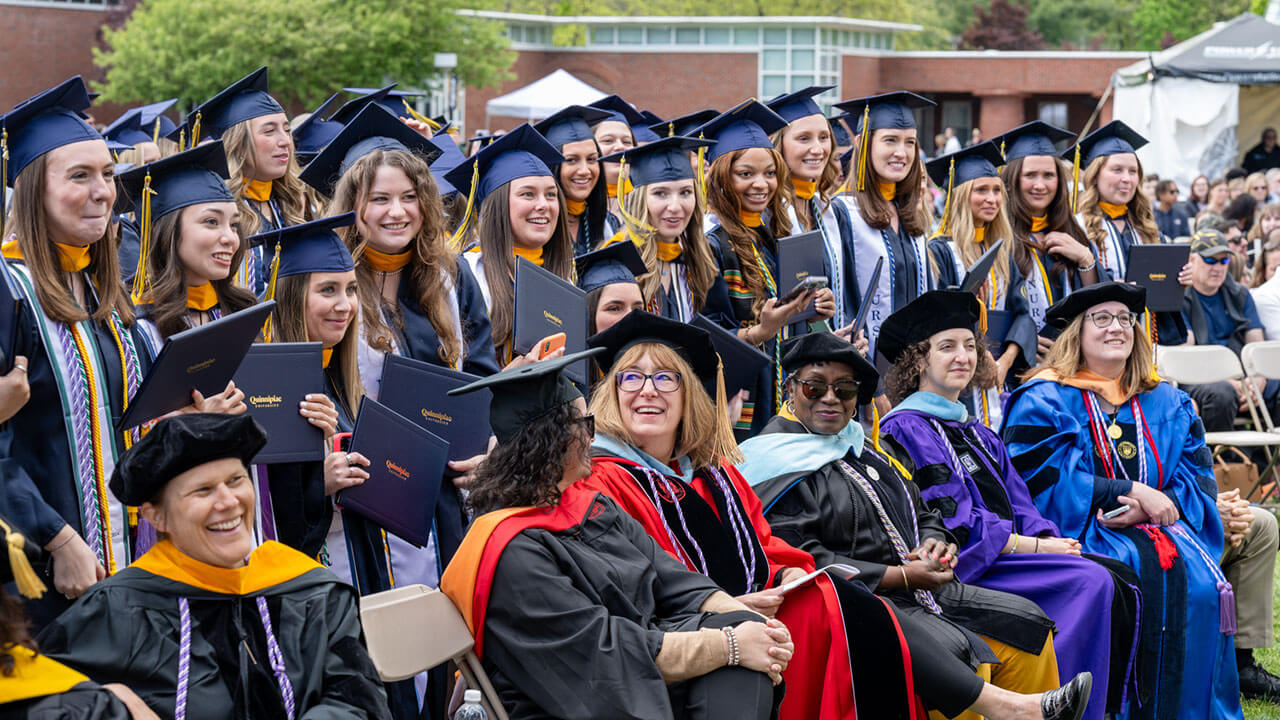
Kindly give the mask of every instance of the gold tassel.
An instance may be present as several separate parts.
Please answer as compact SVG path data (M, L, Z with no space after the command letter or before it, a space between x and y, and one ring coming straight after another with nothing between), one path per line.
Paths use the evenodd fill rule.
M473 174L465 208L464 216L450 240L450 244L455 252L461 252L465 249L461 247L461 243L472 215L474 207L475 198L479 177L479 158L473 164Z
M717 363L715 396L716 420L714 452L719 463L739 464L743 462L744 458L737 444L728 415L727 392L725 386L722 360L718 358Z
M151 248L151 197L156 192L150 189L151 177L149 171L144 179L139 216L139 227L140 245L138 262L133 280L132 297L134 304L140 304L144 298L147 290L147 262Z
M0 530L3 530L8 551L9 562L19 593L24 597L31 599L39 599L46 592L47 588L33 569L26 555L24 548L26 539L23 535L14 531L5 521L0 521Z
M979 304L980 309L979 314L979 320L978 325L980 334L985 336L988 326L987 308L986 303L980 301Z
M649 238L656 230L645 221L635 217L626 208L626 198L630 191L634 190L629 181L629 166L624 155L619 162L618 200L619 210L627 227L628 235L637 246L642 245L644 241L633 232L633 227L644 233Z
M272 261L269 282L265 292L264 301L274 300L276 289L282 249L278 238L274 250L274 256ZM271 327L271 318L269 317L264 324L262 332L265 342L269 343L272 341L270 329Z
M1080 148L1077 143L1074 153L1072 181L1071 204L1071 209L1073 214L1078 212L1079 182L1080 170L1081 165Z
M186 132L185 127L180 129L180 134L178 144L178 153L185 151L185 146Z
M884 451L880 441L880 425L878 409L873 402L871 405L872 411L872 443L876 452L900 473L902 479L907 480L911 480L911 475L900 461L892 455Z
M154 123L152 143L158 143L159 135L161 127L161 121L158 115Z
M865 190L867 186L867 169L870 132L869 122L870 102L864 108L864 112L862 120L856 174L856 189L860 192Z
M416 111L408 102L406 97L401 96L402 102L410 116L414 119L425 124L434 132L439 130L441 125Z
M668 137L672 137L675 136L674 126L674 122L668 122Z
M948 178L942 218L939 228L935 236L941 235L945 235L947 231L947 222L951 206L952 194L952 189L954 184L955 170L955 161L953 157L950 161Z
M190 139L191 144L191 148L195 148L200 143L201 125L202 117L201 112L197 109L192 127L192 131Z
M706 146L700 146L697 151L697 159L696 168L697 184L704 201L707 195L707 175L706 152ZM704 134L700 132L698 140L705 140ZM703 208L705 211L705 204Z

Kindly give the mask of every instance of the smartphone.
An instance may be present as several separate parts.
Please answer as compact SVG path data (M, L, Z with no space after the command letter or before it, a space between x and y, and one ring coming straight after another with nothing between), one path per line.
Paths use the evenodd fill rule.
M333 452L340 452L344 453L349 452L349 450L352 434L351 432L346 432L342 433L338 433L333 436Z
M1122 505L1122 506L1106 512L1101 516L1105 519L1113 519L1128 513L1132 506L1128 505Z
M810 276L801 281L781 298L779 299L778 304L786 304L793 301L801 295L805 293L814 291L828 287L828 278L824 276Z
M545 338L538 343L538 360L544 359L559 349L564 348L566 340L566 333L558 333Z

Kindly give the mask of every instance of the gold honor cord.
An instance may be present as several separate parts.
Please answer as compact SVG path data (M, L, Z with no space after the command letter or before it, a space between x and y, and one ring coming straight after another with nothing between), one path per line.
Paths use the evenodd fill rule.
M139 230L140 242L139 257L133 281L132 300L135 304L141 303L146 294L148 282L147 271L147 261L151 251L152 219L151 215L152 203L152 196L156 194L151 188L151 176L149 171L144 179L139 216Z

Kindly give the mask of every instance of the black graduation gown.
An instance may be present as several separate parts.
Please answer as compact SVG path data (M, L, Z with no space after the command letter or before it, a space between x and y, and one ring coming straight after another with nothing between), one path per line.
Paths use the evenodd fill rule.
M296 717L311 720L347 718L389 718L382 686L365 648L353 590L319 566L278 584L241 595L224 594L130 567L95 585L37 638L42 652L104 684L118 682L128 685L161 717L174 717L178 678L180 623L178 598L188 598L191 618L191 668L186 709L188 720L273 720L286 717L282 694L270 667L266 636L256 600L264 596L294 696Z
M601 494L579 524L561 532L527 528L508 542L494 572L483 629L484 665L511 718L671 718L680 711L682 683L667 687L655 662L666 632L693 631L711 621L748 613L715 614L698 612L702 604L719 588L707 577L688 571L653 541L640 524Z
M0 720L131 720L131 715L123 703L107 690L92 682L83 682L67 691L23 701L0 704Z

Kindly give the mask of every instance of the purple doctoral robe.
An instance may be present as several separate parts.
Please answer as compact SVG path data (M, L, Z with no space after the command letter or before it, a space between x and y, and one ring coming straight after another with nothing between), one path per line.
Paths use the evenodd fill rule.
M963 406L929 393L915 393L884 418L882 429L907 450L915 466L913 477L927 506L937 511L961 548L955 576L963 582L1018 595L1037 603L1058 627L1054 642L1063 683L1085 669L1094 673L1094 684L1085 717L1101 719L1110 705L1113 712L1124 704L1136 640L1135 618L1137 591L1098 562L1078 556L1020 551L1016 554L1001 554L1012 532L1025 537L1061 537L1057 526L1037 511L1000 438L972 416L963 418Z

